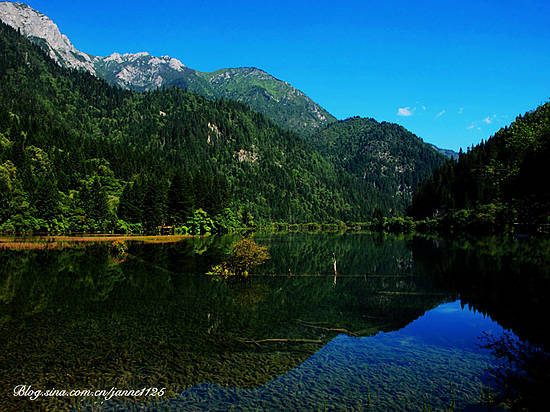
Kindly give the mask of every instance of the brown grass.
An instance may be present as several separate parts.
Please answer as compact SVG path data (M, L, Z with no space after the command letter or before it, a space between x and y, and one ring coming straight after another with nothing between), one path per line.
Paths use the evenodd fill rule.
M88 245L96 243L120 241L136 241L146 243L175 243L187 238L194 237L187 235L170 235L148 236L114 235L83 235L81 236L47 236L25 237L0 237L0 249L19 250L45 250L69 247L84 247Z
M71 248L81 247L85 247L91 243L73 242L47 242L25 241L0 241L0 249L19 250L46 250L73 247Z

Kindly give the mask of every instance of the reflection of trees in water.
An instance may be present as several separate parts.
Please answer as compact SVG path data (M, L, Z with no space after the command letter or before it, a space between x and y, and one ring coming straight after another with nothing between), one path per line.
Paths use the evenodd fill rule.
M416 238L409 243L417 267L424 273L430 276L438 287L458 294L464 304L469 304L477 310L490 316L505 328L510 328L523 339L546 346L550 344L550 330L545 327L547 320L543 314L547 312L547 296L550 291L550 241L545 239L522 241L506 238L490 237L485 239L448 241L435 239Z
M129 257L120 264L113 260L106 244L80 249L20 252L1 250L0 288L0 363L3 367L2 387L11 388L22 380L43 388L55 386L59 388L116 386L120 387L167 386L170 394L203 381L245 387L259 385L297 366L320 347L314 344L266 344L259 347L242 343L239 339L285 338L290 339L315 339L327 342L337 335L337 329L345 329L363 335L401 328L445 299L424 278L416 276L387 276L341 277L335 287L331 276L310 278L288 277L253 277L243 281L216 282L206 277L192 274L203 273L213 264L220 261L231 249L234 239L212 237L165 245L129 244ZM406 251L404 244L378 248L368 241L369 248L353 249L345 241L343 257L362 252L381 263L392 250ZM310 251L331 249L339 242L332 240L317 246L308 246ZM13 397L0 397L0 408L13 409ZM308 253L301 259L325 259ZM43 402L63 401L51 398ZM279 252L277 259L286 259Z
M392 274L412 274L414 267L411 251L407 247L405 240L396 236L375 235L371 236L354 234L315 234L294 233L286 235L256 235L256 242L269 246L269 252L273 259L260 268L261 273L288 274L290 269L291 274L333 274L333 255L337 258L338 275L379 274L385 275Z
M410 243L416 263L421 271L429 275L438 287L457 292L463 303L471 306L495 320L502 326L510 329L524 341L520 340L510 333L497 337L485 336L484 345L502 362L497 367L491 368L489 372L493 378L492 389L497 389L497 402L504 402L514 409L538 410L550 382L550 357L548 353L550 346L550 332L547 327L547 297L550 290L550 241L546 239L533 239L525 241L494 237L484 239L451 241L418 238Z
M487 335L483 337L483 347L489 349L501 361L497 367L493 367L489 369L492 379L492 383L497 390L496 403L502 403L514 410L538 410L542 407L541 400L545 398L550 382L550 354L539 347L520 340L510 333L506 333L501 336L495 337Z

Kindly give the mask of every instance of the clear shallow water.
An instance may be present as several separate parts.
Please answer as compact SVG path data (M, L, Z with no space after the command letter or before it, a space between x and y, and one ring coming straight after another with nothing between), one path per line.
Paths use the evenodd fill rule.
M350 337L342 334L338 336L296 368L258 388L244 389L225 387L204 383L185 390L175 398L153 405L157 408L199 409L208 405L209 410L250 409L311 410L324 409L420 410L429 406L438 409L445 409L452 405L457 409L476 410L485 408L480 390L482 383L487 383L487 367L496 361L488 350L480 348L479 336L484 332L496 337L502 334L503 328L489 318L466 307L455 301L437 306L399 331L378 334L371 337ZM121 403L113 402L108 407L123 407Z
M437 306L399 331L378 334L370 337L351 337L343 334L338 336L296 368L258 388L248 389L221 386L205 383L197 385L184 391L172 399L143 406L147 408L160 408L192 410L206 407L210 410L245 409L289 410L344 409L403 410L417 411L424 408L445 409L452 405L459 410L482 410L485 406L480 390L482 383L487 383L487 367L496 361L488 350L480 348L479 336L484 332L497 336L502 334L503 328L489 318L466 307L455 301ZM125 405L119 402L111 402L104 406L123 409Z
M488 379L488 367L499 365L491 352L480 348L478 338L484 331L499 336L505 327L522 338L544 345L547 340L543 310L549 286L548 243L522 243L492 239L475 243L364 235L257 235L257 242L269 246L272 259L255 275L244 281L217 281L202 275L214 264L219 263L229 251L236 237L190 239L174 244L129 243L129 256L116 258L105 243L75 249L18 251L0 249L0 366L1 410L91 408L89 400L48 398L32 402L12 395L13 386L26 383L42 389L167 387L167 395L157 404L147 398L94 402L94 409L240 409L345 409L402 410L443 409L453 405L460 410L480 408L481 387ZM247 344L242 341L268 338L311 339L321 343L283 343ZM333 254L337 257L339 271L336 286L331 272Z

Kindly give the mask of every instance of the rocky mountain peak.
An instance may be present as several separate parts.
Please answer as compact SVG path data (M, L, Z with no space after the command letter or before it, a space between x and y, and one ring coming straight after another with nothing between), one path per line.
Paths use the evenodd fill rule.
M147 51L138 53L128 53L124 54L114 53L104 58L100 58L95 62L95 66L97 74L105 79L122 87L140 90L151 90L166 85L167 80L178 76L186 67L182 62L174 58L167 56L158 57L150 55Z
M95 58L76 49L66 35L62 34L56 24L45 15L33 9L24 3L0 2L0 20L16 29L20 29L22 34L28 37L33 41L43 47L50 57L60 65L72 68L85 70L95 74L94 63Z

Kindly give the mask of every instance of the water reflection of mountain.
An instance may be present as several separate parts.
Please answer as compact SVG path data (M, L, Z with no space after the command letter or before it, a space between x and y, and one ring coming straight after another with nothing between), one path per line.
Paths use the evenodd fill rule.
M402 240L382 245L373 239L364 241L320 237L304 244L311 248L301 253L281 241L271 241L272 263L266 269L278 274L292 262L293 277L258 276L242 281L218 281L197 275L219 260L231 245L231 239L198 239L167 245L130 245L130 257L122 262L112 257L107 247L99 245L78 249L35 251L0 251L0 347L1 383L6 392L0 399L0 409L26 408L29 402L11 396L11 390L16 384L27 383L36 388L117 388L167 387L171 394L201 382L242 387L256 387L296 367L344 329L360 336L401 328L446 298L422 276L409 270L412 255ZM333 276L299 277L299 273L312 273L324 263L330 252L337 254L340 274L335 286ZM286 343L245 344L241 341L267 338L320 340L322 344ZM32 407L69 407L72 399L51 398L33 402Z

